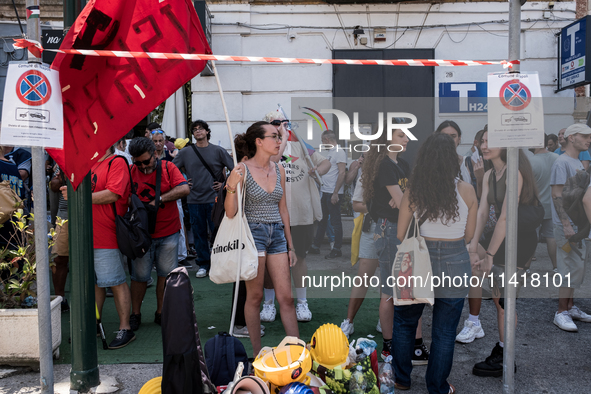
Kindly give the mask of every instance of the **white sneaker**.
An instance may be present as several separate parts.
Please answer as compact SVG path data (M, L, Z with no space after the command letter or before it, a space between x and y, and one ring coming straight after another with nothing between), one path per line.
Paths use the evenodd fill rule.
M271 299L268 303L266 300L263 304L263 308L261 312L260 313L260 320L263 322L272 322L275 320L276 316L276 309L273 301Z
M577 326L574 323L568 311L564 311L560 313L556 312L555 317L553 323L561 329L565 331L573 332L577 332L578 330Z
M382 333L381 321L379 319L378 322L376 326L376 331L380 333Z
M464 323L464 327L460 333L456 337L456 341L462 343L470 343L474 341L477 337L478 339L483 338L485 334L481 325L476 326L472 321L466 319Z
M591 322L591 315L588 314L580 310L577 306L573 305L573 306L568 312L570 316L573 320L576 320L584 322Z
M312 314L310 310L306 301L302 302L297 302L296 308L296 312L297 320L301 322L306 322L311 321L312 317Z
M249 327L245 326L239 328L238 326L234 326L233 335L234 337L243 338L249 338L249 333L248 328ZM261 325L261 336L262 338L265 334L264 330L264 326Z
M196 273L196 278L202 278L207 276L208 275L208 271L204 268L199 268L199 269Z
M351 323L349 319L347 317L342 323L340 327L343 332L346 336L347 338L354 333L354 323Z

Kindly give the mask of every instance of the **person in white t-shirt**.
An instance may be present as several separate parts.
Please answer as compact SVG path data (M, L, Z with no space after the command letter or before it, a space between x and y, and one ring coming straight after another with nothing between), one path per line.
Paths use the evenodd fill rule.
M341 203L344 191L344 185L345 181L347 156L344 150L338 145L335 133L331 130L325 130L322 135L322 143L324 147L333 146L327 150L325 156L329 161L331 166L328 172L322 176L321 199L322 215L322 219L319 223L314 241L310 248L309 252L315 254L319 254L319 249L325 234L329 218L335 234L334 246L329 254L325 256L326 260L342 256L341 248L342 244L343 234L341 218Z

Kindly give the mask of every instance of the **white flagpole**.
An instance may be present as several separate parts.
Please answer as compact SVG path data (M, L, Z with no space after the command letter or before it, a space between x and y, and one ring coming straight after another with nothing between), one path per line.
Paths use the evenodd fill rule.
M226 105L220 81L214 61L211 61L211 63L218 88L222 104L227 126L233 158L235 167L237 164L237 155L234 143L234 139ZM229 335L233 335L234 323L239 291L239 287L241 264L241 255L239 255L239 259L237 267L234 297L229 331ZM237 215L242 215L243 212L240 183L237 186L237 192L238 208ZM244 234L244 227L242 226L243 220L240 221L241 229L239 240L239 245L241 245Z

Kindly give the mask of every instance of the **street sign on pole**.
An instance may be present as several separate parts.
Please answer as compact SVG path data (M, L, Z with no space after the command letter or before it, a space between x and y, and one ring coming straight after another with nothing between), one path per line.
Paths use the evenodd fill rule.
M0 144L11 146L37 146L47 148L63 148L63 109L61 91L58 72L49 68L49 65L40 63L10 62L5 82L4 103L2 111L2 131L0 137Z
M488 73L488 146L495 148L505 148L512 147L523 148L544 147L544 117L541 90L537 71L525 73Z
M586 66L586 54L591 51L591 32L589 23L591 16L587 16L574 22L561 29L558 42L558 87L557 91L584 85L591 83L591 68Z

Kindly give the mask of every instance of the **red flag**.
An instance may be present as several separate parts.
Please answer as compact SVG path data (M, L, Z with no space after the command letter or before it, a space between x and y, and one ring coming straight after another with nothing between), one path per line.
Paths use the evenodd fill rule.
M131 130L136 124L180 87L203 70L206 61L161 60L87 56L58 54L51 67L59 70L64 110L64 150L48 149L50 154L65 172L75 189L95 162L103 156L107 148ZM60 49L97 49L117 51L164 52L206 54L212 53L191 0L168 0L164 1L144 0L90 0L63 41Z

